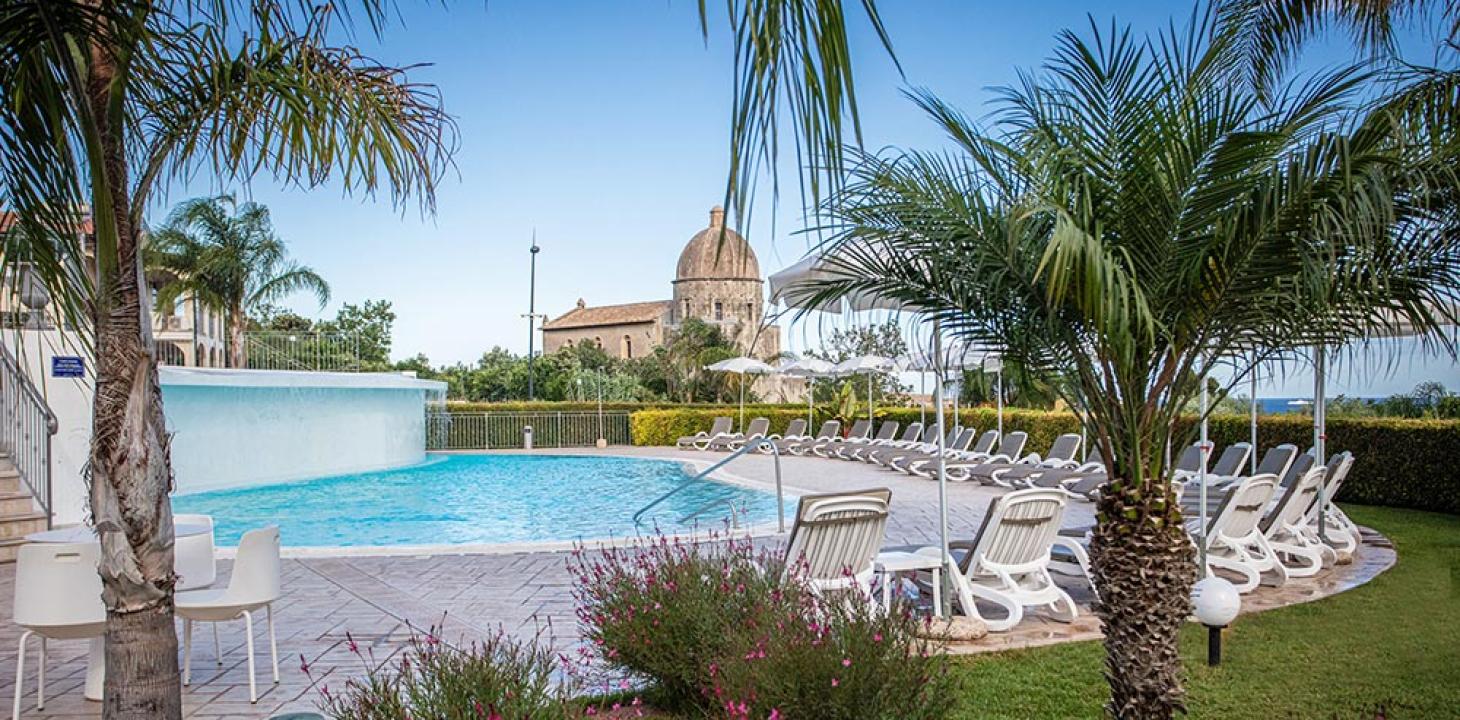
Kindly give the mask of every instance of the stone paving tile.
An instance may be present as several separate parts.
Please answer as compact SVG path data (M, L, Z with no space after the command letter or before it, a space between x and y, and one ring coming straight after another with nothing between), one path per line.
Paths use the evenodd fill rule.
M215 663L210 627L200 624L194 628L193 683L184 690L184 717L197 720L260 719L280 712L312 709L323 685L338 687L349 677L362 674L368 661L347 649L347 632L365 656L382 662L401 649L413 633L435 626L446 642L469 643L502 631L527 639L550 625L559 650L577 643L565 552L522 552L505 553L287 558L284 562L284 595L274 607L282 682L272 684L264 622L254 628L260 702L249 703L242 622L218 625L224 663ZM882 487L893 490L893 505L887 531L887 545L932 545L938 542L937 484L858 463L793 457L782 459L785 484L790 494ZM44 712L34 709L35 652L27 658L24 719L98 718L99 704L82 699L86 648L85 641L51 642L47 669L49 697ZM1370 535L1352 565L1342 566L1311 580L1294 580L1282 588L1263 588L1244 598L1244 611L1256 611L1322 597L1364 582L1395 563L1394 553L1382 536ZM1086 611L1072 624L1058 623L1033 611L1016 629L950 648L955 653L983 652L1100 637L1097 621ZM949 484L949 537L971 540L990 500L1003 491L974 484ZM14 565L0 565L0 696L7 704L13 693L18 628L8 622L14 590ZM748 456L729 467L736 480L772 489L775 463L770 456ZM657 448L613 448L615 454L681 459L702 466L717 456ZM1085 611L1093 595L1082 579L1058 577ZM1094 521L1090 505L1075 503L1066 511L1066 526L1084 526ZM219 584L225 584L232 562L219 561ZM795 503L787 503L788 524Z

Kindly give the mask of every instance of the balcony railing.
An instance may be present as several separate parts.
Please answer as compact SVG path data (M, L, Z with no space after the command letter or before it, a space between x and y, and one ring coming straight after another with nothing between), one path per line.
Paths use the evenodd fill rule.
M252 331L244 333L248 368L253 369L335 372L358 372L362 370L359 337L352 333L331 333L276 331Z
M46 514L48 527L52 516L52 486L51 471L52 437L58 430L56 418L38 391L21 369L8 347L0 343L0 451L8 455L24 486Z

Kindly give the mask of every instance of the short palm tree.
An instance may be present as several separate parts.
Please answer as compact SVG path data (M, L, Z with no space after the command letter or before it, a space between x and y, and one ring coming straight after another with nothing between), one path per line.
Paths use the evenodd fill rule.
M1008 357L1047 374L1067 402L1087 409L1092 439L1107 460L1110 481L1099 499L1091 554L1107 655L1110 714L1122 718L1168 718L1183 705L1177 633L1189 614L1189 590L1199 571L1173 490L1167 449L1189 441L1178 415L1199 391L1201 379L1219 362L1236 363L1235 384L1255 362L1285 362L1311 343L1339 344L1404 318L1426 332L1454 319L1449 303L1460 294L1460 234L1453 194L1455 147L1411 138L1391 114L1358 107L1364 74L1345 67L1282 89L1270 105L1231 76L1241 55L1208 14L1196 14L1187 28L1143 39L1126 30L1093 28L1089 39L1066 31L1042 72L1025 74L1018 86L1006 89L991 126L978 126L929 94L917 99L959 146L956 152L865 157L827 211L835 277L812 287L804 299L815 305L851 294L895 299L970 343L1002 347Z
M150 269L165 271L171 278L159 290L155 301L159 307L170 307L183 297L191 297L226 316L230 367L247 367L246 330L249 312L259 310L297 292L311 292L323 306L329 299L329 286L314 270L289 260L285 243L274 234L267 207L254 203L238 204L231 195L189 200L175 208L164 226L147 238L146 261Z

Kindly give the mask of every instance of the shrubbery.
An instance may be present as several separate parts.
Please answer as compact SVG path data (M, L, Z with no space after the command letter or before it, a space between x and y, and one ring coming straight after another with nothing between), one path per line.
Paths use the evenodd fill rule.
M678 438L709 430L715 417L728 416L735 420L738 426L739 408L719 406L702 409L661 409L637 411L630 415L630 434L634 445L674 445ZM765 417L770 420L772 434L782 434L793 419L806 417L806 408L791 406L763 406L754 408L747 406L745 412L746 423L756 417ZM815 420L820 423L823 418L819 414ZM817 428L811 428L808 432L815 432Z
M795 571L785 578L777 554L756 550L749 539L723 538L708 544L684 544L659 537L601 554L579 551L572 566L580 624L590 648L582 659L646 684L655 706L680 712L739 718L941 718L947 715L953 694L944 659L914 635L919 621L901 611L885 614L872 610L867 603L842 597L820 598L795 579Z
M348 644L366 666L366 677L345 679L344 686L331 691L327 685L322 690L320 710L335 720L406 720L412 718L495 720L554 720L581 717L581 703L570 696L569 687L554 681L557 663L551 651L537 643L518 643L500 634L484 644L462 650L449 647L432 634L412 637L409 646L388 664L377 665L372 655L361 653L352 638Z

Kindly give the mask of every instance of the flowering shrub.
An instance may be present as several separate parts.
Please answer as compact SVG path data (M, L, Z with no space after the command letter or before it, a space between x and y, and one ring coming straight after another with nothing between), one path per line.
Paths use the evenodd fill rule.
M572 563L579 620L589 646L583 659L648 683L654 704L665 709L738 718L944 718L954 695L942 656L928 653L927 642L916 637L917 620L906 612L880 613L859 598L815 596L797 578L797 567L786 573L778 550L757 550L749 538L719 537L702 544L682 543L660 536L623 548L575 552Z
M377 665L368 653L362 654L351 638L349 646L366 664L366 676L346 680L342 689L322 688L320 707L325 714L338 720L405 720L413 718L429 718L445 720L550 720L581 717L584 712L570 700L566 687L554 682L553 674L556 667L553 654L538 642L518 643L500 634L483 645L474 645L466 649L453 649L440 642L434 634L412 638L409 645L391 662Z

